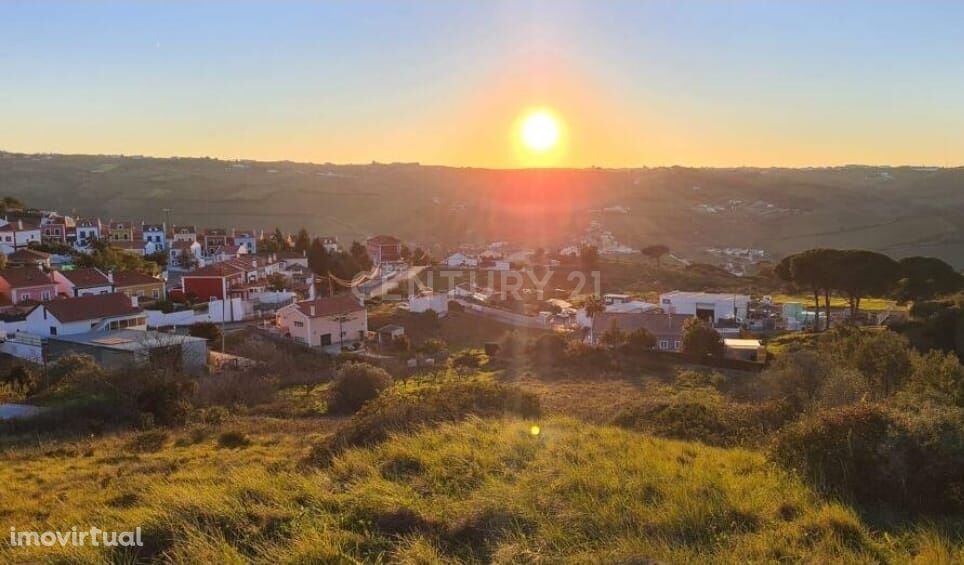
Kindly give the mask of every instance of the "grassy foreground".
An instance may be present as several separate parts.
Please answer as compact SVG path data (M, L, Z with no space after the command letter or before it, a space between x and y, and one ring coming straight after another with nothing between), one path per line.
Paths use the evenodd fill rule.
M657 439L622 430L559 418L536 423L513 420L472 420L398 437L378 447L346 451L326 469L306 469L300 464L310 445L322 435L318 420L286 421L250 418L214 428L193 428L158 437L130 434L49 448L20 448L4 453L0 467L0 523L23 530L68 530L73 526L125 530L141 525L147 545L137 555L94 548L10 548L7 540L0 544L0 562L127 562L150 559L178 562L350 563L361 562L441 563L453 562L642 563L649 559L671 562L940 562L964 561L964 551L933 529L875 533L849 507L824 500L752 451L714 449L697 444ZM224 442L224 431L244 432L246 441Z

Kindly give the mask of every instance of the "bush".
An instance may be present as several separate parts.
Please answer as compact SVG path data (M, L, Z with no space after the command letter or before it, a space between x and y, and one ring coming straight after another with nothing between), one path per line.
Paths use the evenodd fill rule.
M540 415L538 396L515 387L481 382L447 383L436 389L424 388L412 393L381 395L364 406L329 439L313 448L310 462L318 464L325 463L334 455L348 448L375 444L386 440L391 433L411 431L421 426L461 420L469 416L486 417L501 417L510 414L530 419Z
M366 363L349 362L339 368L329 390L328 406L329 412L339 414L350 414L356 412L367 402L375 398L392 383L392 377L382 369Z
M220 448L233 449L238 449L249 446L251 442L244 433L236 431L231 431L220 434L217 444Z
M636 354L655 349L657 342L657 338L650 332L644 328L639 328L627 334L623 350L627 353Z
M708 323L693 317L684 324L682 344L682 353L698 359L707 356L722 358L725 352L725 348L722 336Z
M215 342L221 339L222 332L216 324L212 322L196 322L189 327L189 335L205 339L211 342Z
M541 366L553 366L564 361L567 344L567 340L562 336L555 333L542 335L529 344L528 353L530 360L534 365Z
M128 442L127 447L129 451L140 453L151 453L159 451L163 448L169 437L167 432L160 430L154 430L141 433L136 435Z
M876 403L836 408L818 413L786 428L777 435L770 453L771 458L784 467L797 471L808 481L827 492L871 504L883 502L903 508L932 511L964 511L964 419L961 409L946 407L899 411Z
M279 380L275 375L256 370L252 371L226 371L219 374L203 377L198 381L198 385L194 400L199 406L226 406L241 405L250 407L272 401L279 388Z
M647 399L625 408L613 418L613 424L621 427L668 438L697 441L716 446L730 446L761 443L770 433L785 424L793 416L786 404L775 402L755 404L744 404L728 402L713 389L699 388L661 397Z

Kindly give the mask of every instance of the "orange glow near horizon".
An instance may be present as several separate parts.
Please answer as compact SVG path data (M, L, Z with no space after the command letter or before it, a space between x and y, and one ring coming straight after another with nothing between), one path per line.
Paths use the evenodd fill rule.
M563 163L568 143L565 125L558 113L546 107L534 107L521 113L512 130L514 150L517 162L524 167L535 167L558 166Z

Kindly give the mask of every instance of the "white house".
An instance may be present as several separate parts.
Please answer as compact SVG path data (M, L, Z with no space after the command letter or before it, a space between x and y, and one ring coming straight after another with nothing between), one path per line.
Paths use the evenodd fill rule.
M78 248L85 248L89 246L92 241L103 238L103 227L99 218L92 219L78 219L76 223L76 237L73 245Z
M166 224L143 224L142 229L145 254L151 254L161 252L167 249Z
M234 229L232 237L233 244L244 248L248 254L253 254L257 253L257 240L259 239L259 235L253 230L238 230Z
M174 242L198 242L198 236L196 226L172 226L171 231L171 240Z
M294 303L279 309L277 315L277 325L293 340L315 347L321 347L339 350L344 347L355 348L366 339L368 328L367 312L363 304L350 293L336 296L311 299Z
M169 250L169 255L168 268L171 270L190 270L197 266L204 266L202 247L200 243L195 240L174 240ZM185 257L193 257L193 260L186 260Z
M411 296L408 303L410 312L415 313L419 313L431 310L436 312L440 316L447 314L448 308L449 296L444 293L436 294L429 290L416 295Z
M749 301L749 296L736 294L725 294L697 292L674 291L660 295L660 306L668 313L696 316L702 319L716 323L722 320L746 320Z
M53 276L57 286L58 293L70 297L74 297L101 294L111 294L115 289L110 275L95 268L81 268L68 271L53 271Z
M146 329L146 318L142 309L135 305L136 300L119 293L112 293L103 295L92 295L55 300L35 306L27 315L23 328L28 333L41 336L71 335L97 331L123 329Z
M4 222L0 227L0 251L8 255L19 249L26 247L32 243L40 244L42 241L42 234L40 226L19 220L8 222L5 220L0 220Z
M446 258L445 262L446 266L453 268L468 267L473 268L478 267L479 262L477 258L470 257L462 253L457 252Z

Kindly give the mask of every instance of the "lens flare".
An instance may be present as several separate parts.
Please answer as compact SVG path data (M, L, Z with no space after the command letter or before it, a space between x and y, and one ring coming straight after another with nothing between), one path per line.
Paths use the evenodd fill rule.
M541 153L550 150L558 143L560 136L560 128L556 119L546 111L536 111L525 118L522 127L521 133L523 142L526 147L532 151Z

